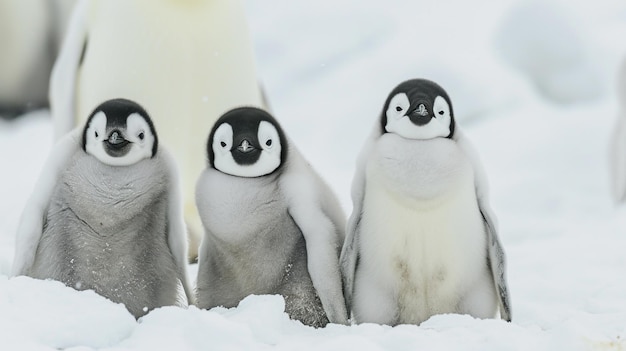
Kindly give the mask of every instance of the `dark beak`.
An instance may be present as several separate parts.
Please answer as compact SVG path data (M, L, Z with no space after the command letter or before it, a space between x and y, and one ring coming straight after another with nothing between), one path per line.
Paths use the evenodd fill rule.
M246 139L243 139L241 143L237 148L237 150L243 153L248 153L253 151L257 149Z
M130 143L130 142L123 137L122 133L118 130L113 130L115 131L112 131L105 143L107 143L107 146L114 150L119 150L123 148Z
M231 153L234 159L238 164L245 165L250 165L255 163L258 159L261 153L261 149L259 146L252 143L251 140L255 140L251 137L242 137L237 147L233 149Z
M420 103L417 108L416 108L411 112L408 115L409 118L415 125L420 126L426 125L432 118L432 115L428 109L427 109L425 104L421 103Z

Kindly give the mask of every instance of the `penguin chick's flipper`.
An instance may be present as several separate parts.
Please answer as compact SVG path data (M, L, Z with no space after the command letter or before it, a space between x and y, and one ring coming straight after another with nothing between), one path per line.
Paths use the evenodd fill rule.
M51 151L50 155L55 155L50 157L44 166L41 174L47 175L39 178L21 216L17 231L16 244L16 250L11 273L14 276L27 274L34 262L37 249L45 224L45 218L51 197L58 182L60 175L65 168L71 157L75 153L81 148L82 129L78 128L67 134L55 144Z
M512 320L510 299L506 276L506 261L504 251L498 237L496 221L491 209L488 199L488 192L486 175L477 153L472 145L460 130L457 130L454 138L458 145L465 153L472 163L475 175L475 181L476 195L480 211L485 223L485 229L487 237L488 260L488 264L491 271L497 295L499 300L500 312L501 318L509 322Z
M188 279L187 268L187 253L188 247L186 229L183 218L182 197L182 193L179 173L175 162L171 154L165 150L161 148L162 157L168 165L170 172L170 196L168 200L168 227L167 231L168 239L168 245L177 267L178 278L182 285L188 304L191 305L195 304L195 297L191 286Z
M357 165L357 170L352 182L351 195L354 208L347 224L346 237L341 253L340 260L340 266L342 277L344 292L348 313L352 310L352 300L354 285L354 280L356 269L358 265L358 240L363 203L365 184L365 167L367 160L375 142L376 138L380 136L380 132L378 126L376 126L367 140L358 158Z
M348 316L342 287L338 253L344 238L343 231L343 223L338 223L336 218L329 217L326 213L333 213L333 209L322 207L330 205L323 202L321 208L317 206L310 206L311 203L319 203L320 199L314 188L303 188L301 184L313 184L323 182L312 172L299 171L299 169L311 167L302 159L296 158L290 166L291 170L287 173L281 181L289 202L289 213L302 232L306 242L306 247L308 254L308 270L313 284L328 318L331 323L347 324ZM313 177L317 179L308 178Z

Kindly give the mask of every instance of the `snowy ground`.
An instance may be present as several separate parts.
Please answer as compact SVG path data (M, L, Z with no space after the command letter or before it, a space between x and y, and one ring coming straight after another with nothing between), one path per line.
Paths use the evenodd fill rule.
M391 327L374 325L345 326L331 325L319 331L289 320L282 311L283 301L276 296L247 298L238 308L206 310L171 308L157 309L137 322L121 307L91 292L77 292L58 283L7 277L13 257L14 236L18 218L47 154L52 137L47 111L35 112L11 122L0 120L0 219L0 350L96 349L119 350L240 350L417 350L624 350L626 344L626 209L613 206L609 190L608 145L618 106L615 94L615 72L626 50L626 4L619 0L573 1L392 1L322 0L308 3L279 0L270 3L246 0L262 78L275 113L304 154L334 188L346 210L350 211L349 188L356 155L379 113L386 95L396 84L408 78L423 77L438 81L450 93L459 122L480 153L490 180L492 204L500 222L500 236L508 255L508 271L514 323L452 315L435 316L420 326Z

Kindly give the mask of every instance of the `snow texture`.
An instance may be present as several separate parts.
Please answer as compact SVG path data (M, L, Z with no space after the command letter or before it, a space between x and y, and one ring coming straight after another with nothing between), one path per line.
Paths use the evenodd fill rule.
M21 277L8 279L19 217L47 157L52 140L52 128L47 111L34 112L12 121L0 121L0 296L0 350L172 350L416 350L620 350L626 348L626 208L613 206L610 190L609 143L619 110L616 86L618 68L626 54L626 3L616 0L578 1L550 1L546 21L518 12L522 7L543 8L533 2L508 0L446 1L435 0L405 1L324 0L309 2L246 0L258 61L258 68L274 113L296 145L336 192L348 214L351 210L350 185L358 154L391 89L405 79L420 77L436 80L449 92L460 125L479 153L489 179L492 209L498 218L500 238L508 257L508 276L515 321L479 320L460 315L436 315L420 326L402 325L394 328L371 324L352 326L330 325L322 329L313 329L286 318L283 299L276 296L251 296L234 309L215 308L209 311L171 307L157 309L137 321L121 307L89 291L78 292L59 283ZM562 47L595 77L587 82L583 72L558 64L559 52L541 52L546 46L552 49ZM539 87L537 72L519 63L533 62L550 72L557 66L565 69L546 89ZM503 41L521 45L527 49L503 55ZM543 35L520 29L519 16ZM551 32L552 17L561 29Z

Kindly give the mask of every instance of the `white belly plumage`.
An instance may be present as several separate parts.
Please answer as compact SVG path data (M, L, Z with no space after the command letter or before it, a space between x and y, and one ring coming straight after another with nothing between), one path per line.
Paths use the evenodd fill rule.
M433 177L431 189L440 189L436 194L429 191L427 197L416 196L403 191L407 184L400 187L390 184L388 177L389 166L383 172L376 161L368 165L363 211L358 241L360 257L355 285L355 299L358 305L360 291L363 287L361 279L366 279L385 292L378 295L392 299L396 309L395 317L399 323L420 323L434 314L457 312L464 293L485 273L486 259L485 227L476 200L473 171L467 162L457 162L452 172L441 178ZM384 145L378 151L382 157L373 159L388 162ZM453 152L451 157L441 163L454 162L459 153ZM423 146L416 154L419 163L420 153L429 153ZM422 179L416 179L417 186L423 186ZM394 171L394 178L405 176ZM412 178L407 174L406 181ZM376 300L367 303L377 304Z

